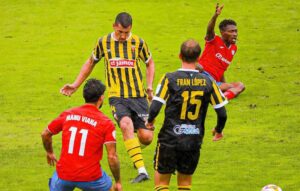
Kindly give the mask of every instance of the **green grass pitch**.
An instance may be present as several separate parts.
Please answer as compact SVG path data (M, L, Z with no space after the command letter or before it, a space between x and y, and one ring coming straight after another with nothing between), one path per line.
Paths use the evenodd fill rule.
M83 103L81 88L70 98L60 95L59 90L64 84L73 81L85 60L89 57L98 37L112 31L112 24L117 13L125 10L133 15L133 32L146 40L152 53L156 66L155 87L161 75L166 72L173 71L180 67L178 56L180 44L189 37L199 41L203 49L207 24L213 13L216 2L208 0L199 1L167 0L130 1L120 0L99 1L89 0L79 1L12 0L0 2L0 152L0 190L5 191L48 191L47 182L54 169L47 165L40 134L47 124L63 110ZM265 185L271 183L279 185L285 191L300 191L300 185L300 151L300 117L299 113L300 99L300 24L300 1L251 0L223 0L225 6L217 22L226 18L233 18L238 24L239 34L238 51L226 75L227 81L242 81L246 86L246 91L227 105L228 119L223 140L215 143L211 141L210 129L214 127L216 118L214 111L210 108L206 122L206 134L202 148L200 162L194 176L192 189L196 191L258 191ZM121 164L121 173L124 191L153 191L153 157L156 141L143 151L145 161L152 180L136 185L129 184L129 180L135 177L136 171L124 150L121 134L118 128L118 151ZM100 61L90 76L104 80L104 64ZM54 147L57 157L60 151L60 135L54 137ZM161 112L156 124L156 136L163 119L163 112ZM102 110L112 118L107 99ZM176 178L172 177L170 189L176 191ZM109 172L105 155L102 162L104 169Z

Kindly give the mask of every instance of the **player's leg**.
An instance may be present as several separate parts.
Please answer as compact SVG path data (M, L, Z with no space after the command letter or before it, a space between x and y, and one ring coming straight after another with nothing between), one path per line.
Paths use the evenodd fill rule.
M155 171L154 180L155 178L155 186L154 190L157 191L169 191L169 185L171 177L171 174L162 174L157 171Z
M189 150L187 151L183 150L178 150L176 151L177 159L177 169L178 173L177 176L177 180L178 190L191 190L192 180L192 176L197 167L200 156L200 148L196 148L193 150Z
M175 146L166 146L163 144L158 142L155 153L154 158L154 166L155 172L154 179L155 187L155 191L161 191L159 190L165 191L169 191L169 185L172 173L176 172L175 171L176 165L176 159Z
M144 163L140 144L138 138L135 137L134 132L134 127L133 122L131 118L132 113L130 107L129 109L128 99L120 98L110 98L109 100L112 110L115 119L117 120L122 133L125 147L135 167L137 167L139 174L133 181L134 183L143 181L149 179L148 176Z
M187 174L183 174L179 172L178 172L177 176L178 190L184 191L182 190L188 191L186 190L191 190L192 179L192 175Z
M75 189L75 185L74 183L69 181L65 181L59 178L56 172L56 170L53 175L49 181L49 187L50 191L73 191Z
M154 134L153 130L150 130L146 128L145 124L148 117L149 106L146 98L138 98L136 99L131 99L130 105L133 112L132 118L134 125L135 129L137 129L137 135L141 144L146 145L144 146L151 144Z
M243 83L241 82L233 82L231 83L222 83L220 86L220 90L221 88L222 92L224 92L225 97L229 100L232 99L237 96L245 90L245 87Z
M102 172L102 177L94 181L84 182L77 182L77 185L75 185L83 191L109 191L112 187L112 181L110 177L103 171Z

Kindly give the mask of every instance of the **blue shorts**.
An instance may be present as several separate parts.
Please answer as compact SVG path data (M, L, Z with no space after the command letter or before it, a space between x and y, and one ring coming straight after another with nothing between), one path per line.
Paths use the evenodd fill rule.
M216 81L208 72L204 71L201 73L207 76L212 80L215 81L218 86L219 86L223 83L221 82L216 82Z
M112 185L112 181L110 177L103 171L102 172L102 177L94 181L82 182L78 182L68 181L60 179L57 175L57 174L56 170L53 175L49 180L49 185L50 191L72 191L76 188L78 188L82 190L83 191L109 191Z

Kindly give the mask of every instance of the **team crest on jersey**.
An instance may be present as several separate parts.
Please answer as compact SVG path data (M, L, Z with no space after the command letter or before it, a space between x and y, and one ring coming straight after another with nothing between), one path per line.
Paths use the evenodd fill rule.
M235 51L233 50L231 52L233 56L235 53Z
M131 46L131 51L134 52L135 52L135 46Z
M135 64L135 60L127 59L122 59L119 58L115 59L110 59L109 61L111 69L112 68L134 68Z

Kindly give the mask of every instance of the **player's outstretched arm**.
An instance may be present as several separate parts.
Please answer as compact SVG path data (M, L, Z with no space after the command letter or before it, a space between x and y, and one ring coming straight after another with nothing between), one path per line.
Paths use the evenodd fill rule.
M52 133L47 129L49 128L45 128L41 135L44 147L45 151L46 149L47 156L46 154L48 164L51 166L55 166L55 164L57 161L55 154L53 153L52 140Z
M208 24L206 36L206 40L209 41L213 39L215 35L215 31L214 30L217 18L221 13L222 10L224 6L225 5L219 6L219 4L217 3L215 12L213 16L209 22Z
M120 165L118 157L116 151L116 144L114 143L109 143L105 144L106 147L108 160L109 166L115 180L115 184L113 185L112 189L116 191L122 191L122 188L120 174Z
M90 57L85 63L82 67L79 74L78 75L75 81L71 84L66 84L60 89L60 93L66 96L70 96L79 88L81 84L85 81L92 71L95 65L93 57Z

